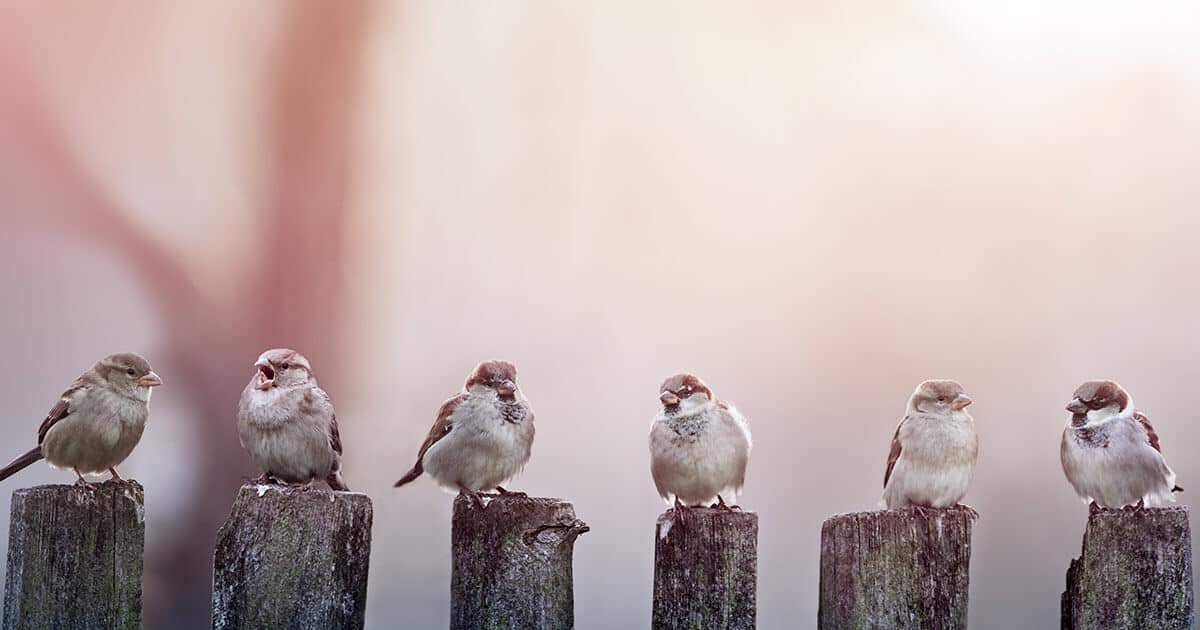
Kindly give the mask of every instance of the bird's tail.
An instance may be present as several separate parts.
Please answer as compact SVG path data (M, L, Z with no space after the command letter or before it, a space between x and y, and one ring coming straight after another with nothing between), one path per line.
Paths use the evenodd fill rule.
M325 480L332 490L348 492L351 491L342 478L340 470L334 470L329 474Z
M394 484L394 487L400 487L418 478L423 472L423 467L420 461L418 461L413 468Z
M26 467L43 458L41 446L39 445L18 457L8 464L2 469L0 469L0 482Z

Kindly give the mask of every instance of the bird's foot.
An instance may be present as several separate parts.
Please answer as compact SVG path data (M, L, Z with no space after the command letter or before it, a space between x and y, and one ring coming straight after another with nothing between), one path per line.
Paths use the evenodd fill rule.
M970 515L972 519L979 519L979 512L972 507L968 505L959 503L955 506L965 511Z
M1145 511L1145 502L1144 498L1139 500L1136 504L1125 506L1122 509L1122 511L1127 512L1139 513Z
M1098 514L1104 511L1104 508L1100 507L1094 500L1089 505L1089 514L1094 515Z
M264 472L258 477L253 479L249 479L248 482L255 485L276 485L280 482L268 473Z
M672 510L674 521L678 524L682 526L685 522L692 509L692 508L681 502L678 497L675 497Z
M482 510L486 507L479 492L473 491L461 485L459 486L460 494L466 496L475 508Z
M510 491L500 486L496 486L495 489L498 494L502 496L518 498L519 497L528 497L527 493L523 492L515 491Z
M742 511L741 507L737 505L730 505L725 502L722 496L718 495L717 500L717 504L711 507L714 509L731 512L738 511Z
M73 472L75 472L77 476L77 480L74 484L78 487L90 490L96 489L97 485L91 482L87 481L77 469Z

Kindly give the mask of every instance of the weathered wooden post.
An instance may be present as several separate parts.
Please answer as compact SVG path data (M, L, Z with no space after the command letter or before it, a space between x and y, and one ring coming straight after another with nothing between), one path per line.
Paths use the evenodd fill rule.
M1161 630L1166 629L1191 629L1195 621L1190 525L1188 507L1173 507L1136 510L1104 510L1090 515L1084 535L1081 557L1071 561L1067 574L1066 590L1062 596L1062 629L1069 630L1092 628Z
M560 499L527 497L519 495L483 495L483 509L461 494L453 503L452 537L451 630L484 629L567 629L574 627L572 558L575 539L590 528L576 517L573 505Z
M341 629L362 629L364 621L373 514L371 501L365 494L291 488L274 485L244 485L236 497L229 520L219 530L214 558L213 629L255 628L261 630L302 628Z
M144 497L142 487L135 482L108 482L91 488L55 485L21 489L13 492L2 627L7 630L46 629L137 629L141 627L141 587L144 545Z
M652 629L754 629L756 624L757 552L758 517L756 513L708 508L689 508L679 514L672 508L658 517L656 528Z
M838 515L826 520L822 529L818 628L825 630L872 628L950 629L967 627L969 572L972 526L976 515L970 508L956 506L942 509L900 509Z

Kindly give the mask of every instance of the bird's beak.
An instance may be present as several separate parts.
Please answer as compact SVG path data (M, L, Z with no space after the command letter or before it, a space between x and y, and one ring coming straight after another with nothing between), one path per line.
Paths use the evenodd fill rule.
M1066 409L1074 414L1085 414L1088 410L1087 406L1077 397L1066 405Z
M498 394L505 397L513 395L516 389L516 384L510 380L504 380L496 389Z
M258 383L255 387L260 390L266 390L273 386L274 373L274 369L268 360L260 357L254 366L258 371L257 373Z
M955 410L961 410L972 404L973 400L965 394L958 394L952 402L951 406Z
M675 394L669 391L665 391L659 397L661 402L665 405L670 406L678 404L680 402L680 398Z
M163 385L163 380L154 372L152 371L141 377L138 382L140 386L149 387L154 387Z

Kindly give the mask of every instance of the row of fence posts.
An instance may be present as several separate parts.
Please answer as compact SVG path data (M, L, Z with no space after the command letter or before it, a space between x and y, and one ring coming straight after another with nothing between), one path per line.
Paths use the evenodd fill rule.
M371 541L372 505L367 495L247 485L240 488L227 523L218 531L214 556L213 628L363 628ZM91 490L67 485L17 490L13 495L2 623L4 630L140 628L144 535L143 490L137 483L105 483ZM840 515L827 520L822 527L818 629L859 628L966 628L971 535L975 514L964 507L939 510L892 510ZM519 496L487 497L482 507L461 496L455 500L452 529L451 628L570 628L574 626L572 558L575 539L589 529L567 501ZM1191 628L1194 622L1189 511L1184 507L1101 512L1089 516L1080 558L1071 562L1062 599L1062 628ZM694 509L660 515L656 526L652 624L653 628L755 628L758 515L741 511Z

